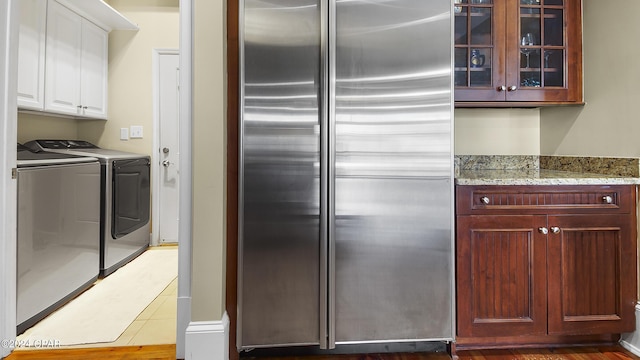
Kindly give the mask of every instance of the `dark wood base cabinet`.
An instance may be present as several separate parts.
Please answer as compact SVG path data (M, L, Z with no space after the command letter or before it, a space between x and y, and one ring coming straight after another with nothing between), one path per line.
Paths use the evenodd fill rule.
M636 191L633 185L600 186L582 185L556 186L456 186L457 227L457 349L540 345L615 342L618 334L635 330L636 278Z

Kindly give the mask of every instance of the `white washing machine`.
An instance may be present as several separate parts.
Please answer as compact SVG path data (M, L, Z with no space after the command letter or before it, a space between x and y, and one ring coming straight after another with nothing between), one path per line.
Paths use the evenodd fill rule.
M100 266L100 165L97 158L48 153L34 153L18 143L17 162L18 205L17 214L17 333L21 333L51 313L66 302L92 285L99 276Z
M98 158L101 165L101 251L100 270L101 276L106 276L136 257L148 248L150 240L150 156L146 155L100 148L90 142L79 140L34 140L24 144L32 150L93 157Z

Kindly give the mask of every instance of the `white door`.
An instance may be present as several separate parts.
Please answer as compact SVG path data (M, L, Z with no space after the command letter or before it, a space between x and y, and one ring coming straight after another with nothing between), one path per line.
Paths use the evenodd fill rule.
M158 196L159 208L159 243L178 243L179 176L179 90L178 86L179 78L179 53L165 53L159 53L158 64L158 90L159 146L158 153L159 165L159 192Z

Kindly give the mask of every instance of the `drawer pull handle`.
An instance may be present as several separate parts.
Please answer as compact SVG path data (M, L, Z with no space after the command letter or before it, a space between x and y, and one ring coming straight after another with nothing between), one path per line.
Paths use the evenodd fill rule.
M613 202L613 198L610 196L603 196L602 200L603 200L604 203L608 204L612 204Z
M482 198L480 199L483 204L486 205L490 204L490 199L486 196L482 196L484 197L480 197Z
M556 226L552 226L554 227L551 227L551 230L553 234L559 234L560 232L560 228Z
M537 230L542 234L547 235L549 231L548 230L546 227L541 227Z

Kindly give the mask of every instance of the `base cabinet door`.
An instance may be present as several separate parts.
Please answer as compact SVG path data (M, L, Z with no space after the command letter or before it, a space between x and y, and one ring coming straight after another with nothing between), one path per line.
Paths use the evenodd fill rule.
M636 186L587 185L583 186L456 186L457 331L456 348L461 349L541 345L550 344L609 343L617 340L618 334L635 331L635 306L637 301Z
M612 215L586 216L575 215L573 216L549 216L550 229L548 241L548 268L549 334L582 335L633 331L635 327L634 307L635 303L635 287L626 279L636 271L632 258L622 259L635 252L631 228L632 220L630 216Z
M469 337L528 335L544 335L547 329L546 298L546 236L537 230L545 225L547 217L536 215L524 216L458 216L457 255L457 299L458 335Z

